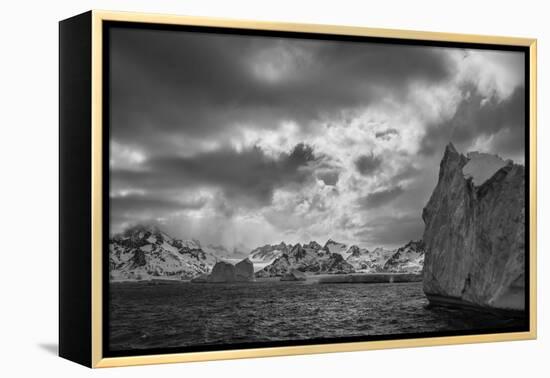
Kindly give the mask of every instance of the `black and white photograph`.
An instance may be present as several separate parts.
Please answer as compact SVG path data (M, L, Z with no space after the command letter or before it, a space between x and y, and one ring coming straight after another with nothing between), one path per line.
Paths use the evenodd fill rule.
M107 218L105 234L105 356L182 351L200 351L525 331L529 329L528 236L529 197L528 168L528 59L525 48L411 41L377 38L196 27L161 26L113 22L105 29L104 80L108 166Z

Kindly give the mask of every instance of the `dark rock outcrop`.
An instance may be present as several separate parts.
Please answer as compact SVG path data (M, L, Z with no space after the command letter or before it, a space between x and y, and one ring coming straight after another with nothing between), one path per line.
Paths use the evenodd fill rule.
M235 277L236 281L242 282L245 281L252 281L254 278L254 267L252 262L247 258L246 258L241 261L235 265Z
M223 282L236 282L235 266L234 265L224 261L218 261L214 266L210 274L207 279L208 282L218 283Z
M254 280L254 270L253 263L247 258L234 265L224 261L218 261L214 266L211 273L206 277L193 281L195 282L227 283L232 282L248 282Z
M470 159L456 151L453 145L449 144L441 161L438 183L422 215L425 223L424 240L426 250L423 274L423 289L432 304L473 306L496 310L519 312L525 309L525 174L523 166L509 162L495 172L484 182L476 186L470 177L465 176L463 169Z

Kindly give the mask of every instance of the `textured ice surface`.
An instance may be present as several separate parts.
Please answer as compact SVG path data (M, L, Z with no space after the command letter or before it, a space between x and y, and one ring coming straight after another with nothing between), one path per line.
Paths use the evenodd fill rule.
M499 157L499 156L486 153L475 152L471 152L466 156L469 160L467 164L463 168L463 173L467 178L471 177L475 186L479 186L489 179L497 171L501 168L507 165L510 161L506 161Z

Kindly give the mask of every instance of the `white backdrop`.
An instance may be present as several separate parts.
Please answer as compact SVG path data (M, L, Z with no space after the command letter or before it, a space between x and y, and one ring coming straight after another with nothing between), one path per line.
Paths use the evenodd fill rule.
M55 2L21 1L3 2L1 29L0 88L2 95L1 120L2 144L1 153L0 278L0 374L5 377L45 375L75 377L86 376L179 377L238 376L242 377L347 376L465 377L470 376L502 377L543 376L549 372L550 345L545 298L548 291L548 251L550 222L548 193L550 189L547 163L550 153L545 146L549 141L547 105L549 101L548 69L550 61L548 14L544 1L467 0L453 1L394 0L358 1L339 0L331 2L287 0L252 1L238 0L77 1ZM92 371L56 357L57 339L57 263L58 230L57 107L58 21L93 8L311 23L323 23L421 30L535 37L539 39L539 249L539 340L531 341L377 351L126 368Z

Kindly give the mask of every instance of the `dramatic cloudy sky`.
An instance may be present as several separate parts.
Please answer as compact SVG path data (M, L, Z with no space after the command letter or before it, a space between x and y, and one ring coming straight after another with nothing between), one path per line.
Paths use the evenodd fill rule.
M111 233L115 233L137 222L157 222L178 238L196 238L206 243L253 247L283 240L289 242L325 241L330 238L367 247L383 245L390 247L421 237L423 229L421 213L435 185L443 149L450 140L461 151L479 150L524 162L524 62L522 53L493 51L308 40L148 30L114 29L111 33L110 75L111 113L110 169Z

